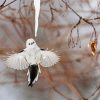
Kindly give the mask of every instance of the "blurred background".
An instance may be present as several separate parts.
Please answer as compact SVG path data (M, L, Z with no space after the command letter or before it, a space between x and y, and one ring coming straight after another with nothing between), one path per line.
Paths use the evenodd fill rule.
M100 100L100 71L99 62L100 60L99 55L100 51L99 43L100 21L100 0L41 0L41 9L39 19L39 25L38 34L36 38L35 38L34 33L34 24L35 26L34 16L35 12L34 7L33 0L0 0L0 57L0 100L38 100ZM41 67L42 72L39 78L38 82L36 82L32 88L28 87L27 76L27 70L19 71L12 69L6 67L5 61L8 55L18 52L24 48L25 48L25 41L29 38L34 38L39 46L42 48L47 48L56 52L60 57L60 62L54 66L50 68L45 68ZM89 48L88 46L89 43Z

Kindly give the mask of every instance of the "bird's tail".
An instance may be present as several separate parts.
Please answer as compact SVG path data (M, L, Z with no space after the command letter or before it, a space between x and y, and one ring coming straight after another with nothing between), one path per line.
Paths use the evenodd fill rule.
M33 83L31 81L28 85L28 87L33 87Z
M29 65L28 74L27 72L28 78L28 82L30 83L27 85L32 87L34 83L38 80L39 70L39 69L38 65L31 65L30 67Z

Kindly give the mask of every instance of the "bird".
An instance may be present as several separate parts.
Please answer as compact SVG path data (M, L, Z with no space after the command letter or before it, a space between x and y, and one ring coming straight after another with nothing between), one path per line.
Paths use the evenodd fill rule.
M54 65L60 61L60 57L54 52L46 49L41 49L37 44L33 38L29 38L28 40L27 38L26 45L25 49L24 49L18 53L11 54L7 57L6 62L7 66L14 69L19 70L23 70L28 69L27 75L28 77L28 86L31 86L32 87L34 83L38 81L39 73L40 75L41 71L40 66L45 67L50 67Z

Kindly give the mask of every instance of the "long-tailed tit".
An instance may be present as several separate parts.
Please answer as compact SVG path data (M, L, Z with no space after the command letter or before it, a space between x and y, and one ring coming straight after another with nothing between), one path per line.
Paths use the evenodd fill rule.
M35 39L28 39L26 42L26 48L20 52L18 53L12 54L7 58L6 62L8 67L13 68L19 70L23 70L28 68L28 73L27 71L28 79L29 84L27 85L32 87L33 83L35 83L38 79L38 77L41 72L39 64L40 65L44 67L50 67L57 63L59 60L59 56L55 55L57 54L55 53L54 52L42 49L39 48L39 47L34 40Z

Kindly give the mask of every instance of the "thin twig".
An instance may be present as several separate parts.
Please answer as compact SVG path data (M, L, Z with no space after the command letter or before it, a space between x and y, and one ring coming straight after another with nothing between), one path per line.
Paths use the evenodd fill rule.
M70 37L69 42L68 40L68 45L70 45L71 41L74 45L74 41L72 37L72 32L80 23L81 25L81 19L83 21L92 27L94 31L92 34L92 36L93 36L94 33L95 38L94 36L95 39L93 40L97 41L97 35L96 30L92 22L91 22L87 19L84 18L77 13L73 8L68 5L68 3L63 0L61 1L66 5L66 9L68 6L69 9L79 17L79 21L75 24L71 30ZM91 37L90 41L91 40L94 38L92 37Z

